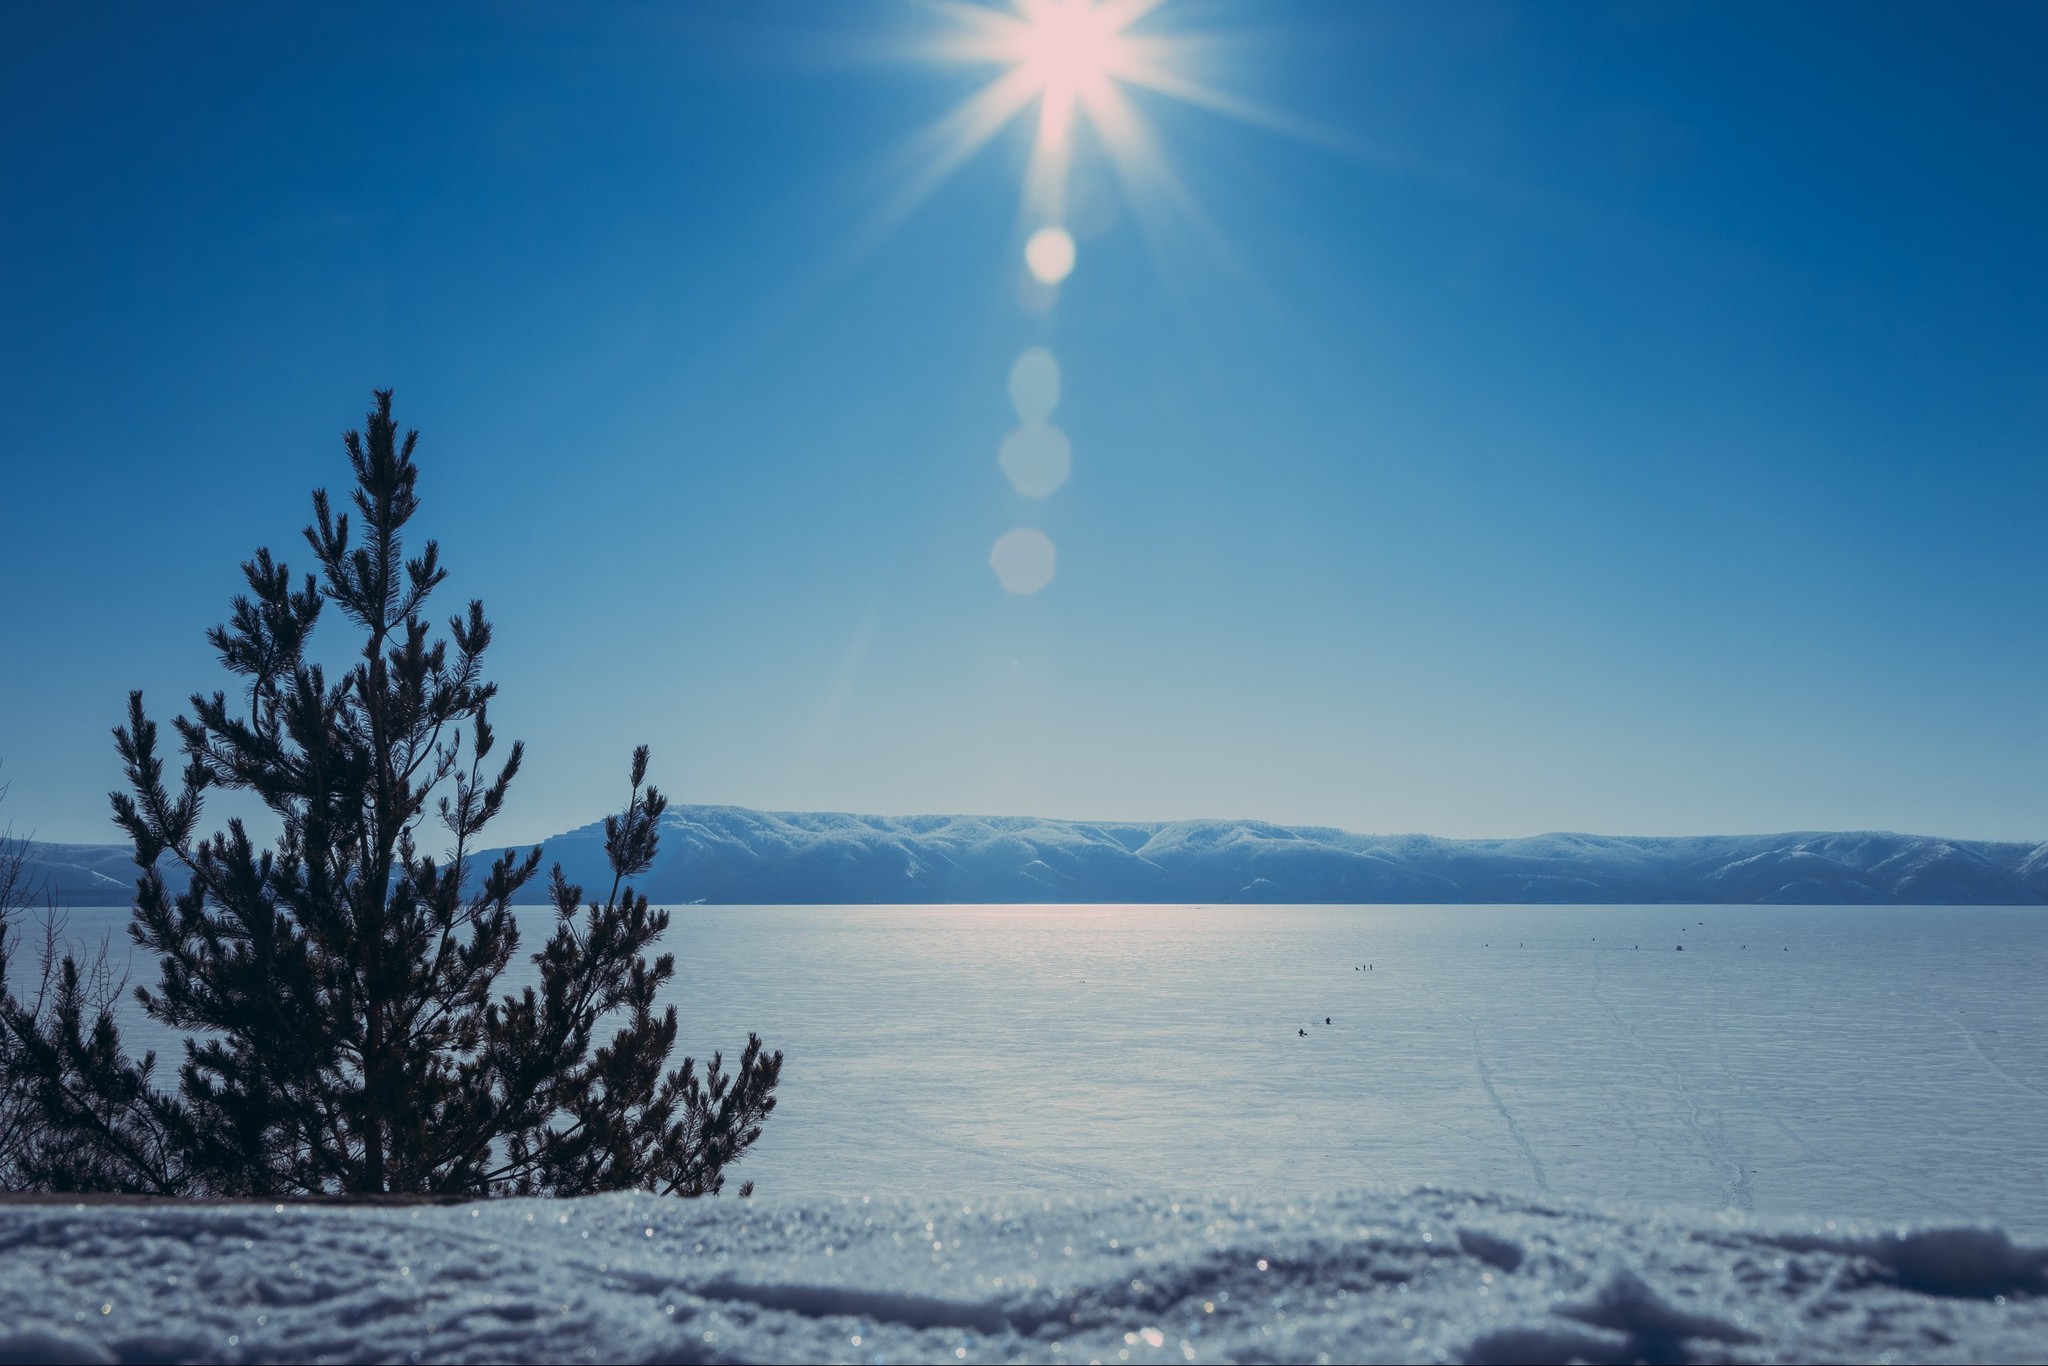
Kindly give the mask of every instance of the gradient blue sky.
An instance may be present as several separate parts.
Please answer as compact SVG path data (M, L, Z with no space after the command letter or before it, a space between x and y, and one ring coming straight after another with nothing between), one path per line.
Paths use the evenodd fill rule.
M1301 139L1140 93L1136 98L1206 222L1119 196L1098 168L1078 172L1079 265L1049 315L1019 308L1021 123L880 232L882 211L916 168L904 149L990 74L903 55L936 21L913 4L760 4L16 6L0 57L0 771L17 831L111 842L104 794L120 777L108 732L137 685L161 716L225 680L203 642L259 543L302 563L308 488L346 483L340 437L384 385L422 436L423 517L454 569L439 615L480 594L498 623L499 729L528 741L531 763L497 832L526 840L592 819L620 799L627 750L643 739L676 799L778 808L1150 818L1229 816L1451 835L1871 828L2034 840L2048 835L2048 249L2048 6L1167 4L1150 25L1220 35L1205 77L1324 134ZM1040 343L1061 359L1074 476L1043 504L1012 494L996 465L1012 358ZM986 562L994 538L1028 523L1058 544L1058 575L1033 598L1005 594Z

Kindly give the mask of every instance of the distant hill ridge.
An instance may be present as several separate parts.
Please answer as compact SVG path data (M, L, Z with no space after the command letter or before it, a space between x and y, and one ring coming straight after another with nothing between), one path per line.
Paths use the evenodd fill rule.
M894 817L757 811L731 806L682 806L665 816L660 856L640 886L655 902L731 904L1054 903L1726 903L1753 904L2048 904L2048 843L1969 841L1875 832L1665 837L1550 834L1518 839L1457 840L1418 835L1376 836L1250 821L1094 822L1015 817L933 816ZM126 846L32 844L31 855L65 904L126 904L134 878ZM609 882L599 822L547 839L543 866L559 861L570 879L596 891Z

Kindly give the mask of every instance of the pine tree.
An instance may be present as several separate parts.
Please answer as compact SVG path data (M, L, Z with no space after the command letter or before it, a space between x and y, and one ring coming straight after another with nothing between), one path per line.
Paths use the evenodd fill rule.
M534 955L540 987L493 996L521 941L512 900L538 873L540 850L471 867L480 831L499 813L524 754L516 742L499 764L482 664L493 630L476 600L435 640L422 610L446 575L433 540L407 559L404 534L418 507L414 432L399 440L388 391L379 391L363 432L346 434L359 534L318 490L306 536L318 568L295 588L288 567L263 548L243 568L249 590L208 638L241 688L197 695L175 725L185 760L174 790L139 691L115 734L131 790L111 797L140 869L130 935L160 961L159 985L135 993L151 1019L189 1033L173 1090L156 1085L154 1056L133 1060L69 960L37 1006L0 996L0 1022L18 1046L43 1122L64 1141L46 1146L38 1183L57 1189L276 1197L311 1194L578 1194L630 1188L687 1195L715 1193L773 1110L782 1057L751 1035L735 1069L667 1066L678 1034L675 1008L654 1009L674 957L646 955L671 922L629 886L652 865L666 800L646 782L647 748L634 751L628 806L605 822L613 885L599 902L552 870L553 934ZM281 825L274 849L259 849L239 819L209 838L197 837L205 794L215 788L253 792ZM338 679L307 655L310 636L330 607L356 631L360 647ZM432 816L453 842L443 859L422 852ZM161 869L172 858L190 874L188 890L173 896Z

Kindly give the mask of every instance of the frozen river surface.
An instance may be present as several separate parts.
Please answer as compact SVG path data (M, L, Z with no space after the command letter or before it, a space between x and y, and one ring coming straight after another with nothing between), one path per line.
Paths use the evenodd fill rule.
M1889 1219L1989 1219L2030 1238L2048 1233L2048 912L2026 908L976 906L972 907L677 907L670 935L686 1049L736 1053L750 1027L787 1055L780 1108L739 1173L776 1197L897 1193L923 1196L1154 1189L1283 1193L1411 1183L1763 1212ZM79 911L73 929L120 923L126 912ZM539 944L549 912L533 910L528 943Z

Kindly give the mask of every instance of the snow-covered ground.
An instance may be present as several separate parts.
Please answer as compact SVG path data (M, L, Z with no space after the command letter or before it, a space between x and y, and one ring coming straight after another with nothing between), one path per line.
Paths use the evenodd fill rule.
M685 1202L628 1196L424 1208L15 1206L0 1211L0 1361L510 1360L947 1362L952 1361L1969 1361L2038 1359L2048 1339L2048 1255L1982 1229L1921 1230L1619 1209L1426 1189L1311 1199L1131 1196L931 1202L904 1197Z

